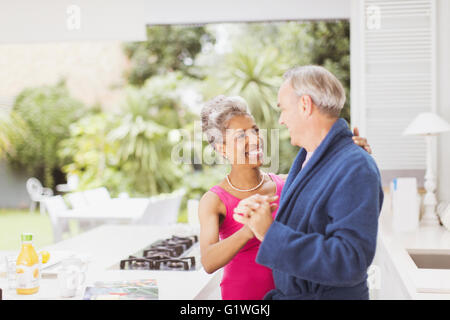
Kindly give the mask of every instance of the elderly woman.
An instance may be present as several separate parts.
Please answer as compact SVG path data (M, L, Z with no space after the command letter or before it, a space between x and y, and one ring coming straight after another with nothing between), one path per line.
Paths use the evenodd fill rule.
M209 142L217 152L229 161L231 165L231 170L221 182L205 193L200 202L199 209L200 229L200 240L202 263L206 272L211 273L224 266L224 274L221 284L222 299L254 300L263 298L266 293L274 288L272 270L254 262L260 245L260 242L249 228L233 219L233 211L241 200L255 194L273 196L272 200L273 218L276 214L276 208L284 183L285 175L267 174L260 170L263 158L262 145L258 133L259 129L248 109L246 102L241 97L228 97L221 95L206 103L201 112L202 128L206 135ZM355 136L353 142L370 152L366 139Z

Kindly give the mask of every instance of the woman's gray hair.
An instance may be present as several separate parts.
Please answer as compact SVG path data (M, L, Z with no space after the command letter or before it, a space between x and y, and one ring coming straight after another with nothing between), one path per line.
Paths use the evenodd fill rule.
M228 97L223 95L219 95L205 103L201 111L202 130L206 135L207 141L214 147L215 144L223 142L223 136L231 119L236 116L248 116L253 119L246 102L244 99L238 96Z
M313 102L319 109L322 112L333 117L338 117L346 101L345 90L340 81L328 70L320 66L309 65L307 66L295 67L286 72L283 77L290 82L292 87L298 96L306 95L310 96Z

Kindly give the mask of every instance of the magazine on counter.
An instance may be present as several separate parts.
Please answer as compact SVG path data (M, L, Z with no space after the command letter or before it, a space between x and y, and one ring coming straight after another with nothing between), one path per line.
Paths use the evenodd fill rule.
M86 287L83 300L158 300L158 289L156 279L146 279L144 280L136 280L114 281L107 281L95 282L93 286Z

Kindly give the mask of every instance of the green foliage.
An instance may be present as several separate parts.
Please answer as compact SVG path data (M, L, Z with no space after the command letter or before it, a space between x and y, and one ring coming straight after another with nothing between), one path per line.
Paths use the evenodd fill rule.
M280 78L287 66L280 62L280 52L276 49L270 47L262 51L258 51L246 49L238 49L228 56L226 61L227 67L224 75L225 93L229 95L240 95L246 100L255 119L261 127L266 127L271 126L276 123L277 115L276 107L277 93L280 83Z
M310 64L321 65L328 69L340 79L346 89L347 101L341 114L350 123L349 95L350 91L349 41L349 23L345 20L335 22L310 22L300 23L296 22L280 23L253 23L241 25L238 31L234 31L231 52L227 53L220 59L210 59L211 63L205 63L203 67L210 70L207 80L210 84L204 86L204 93L206 100L218 94L239 95L246 99L258 125L262 128L271 129L280 129L280 165L279 172L287 173L299 148L291 146L288 132L278 124L278 111L276 107L278 89L282 82L282 74L291 67ZM268 145L276 142L266 141Z
M100 186L106 186L114 196L121 192L126 192L133 196L149 196L173 191L182 186L182 179L189 167L171 161L171 154L173 146L177 143L177 139L168 139L172 132L182 128L185 122L191 123L195 117L181 104L180 99L176 92L179 74L169 74L165 76L156 76L151 78L140 88L131 87L127 88L127 94L119 114L112 115L100 114L83 119L71 126L71 137L63 142L62 156L73 159L73 162L64 167L64 171L80 175L80 189L87 189Z
M153 76L163 74L172 71L181 71L183 74L194 77L198 77L199 75L193 66L196 55L200 52L205 44L214 43L213 35L206 30L205 27L169 26L149 26L147 29L147 41L129 43L125 45L125 51L131 62L132 67L127 76L129 84L140 86L144 84L146 80Z
M24 89L16 99L12 112L1 120L0 131L0 154L4 156L13 167L26 170L29 174L41 179L46 186L53 187L55 183L55 175L63 164L57 154L58 147L61 140L69 136L69 125L81 117L85 111L83 104L71 97L64 83L62 82L54 86L46 86Z
M281 52L273 63L277 65L282 65L282 70L281 75L290 67L310 64L323 66L332 72L343 84L346 91L347 101L340 115L350 123L350 26L348 21L318 21L316 22L307 22L301 23L297 22L277 23L254 23L243 25L242 32L234 46L239 48L242 43L246 43L248 49L245 51L253 50L254 54L258 55L265 50L272 48ZM234 50L233 55L240 51Z
M180 187L187 188L187 198L198 198L224 177L229 167L225 165L196 166L175 163L171 158L173 147L183 142L186 149L193 148L188 140L180 141L183 129L192 139L195 120L199 119L181 101L181 88L192 86L200 88L205 101L218 94L239 95L246 99L258 125L267 129L280 129L280 167L278 172L287 173L299 148L291 146L288 132L278 124L277 92L282 80L282 74L289 68L296 65L315 64L322 65L332 72L342 81L347 92L347 102L341 115L349 121L349 93L350 79L349 56L349 23L344 21L320 22L257 23L233 25L234 34L230 45L231 51L222 53L210 50L216 39L212 27L160 26L147 28L148 41L125 44L124 49L131 61L131 69L126 76L130 85L125 88L126 96L118 114L85 111L82 104L70 97L64 84L24 90L18 98L10 115L1 121L0 134L0 156L6 157L14 166L25 168L49 186L53 186L55 170L77 174L80 179L80 189L89 189L105 185L114 197L124 191L133 196L148 196L172 191ZM274 141L265 141L269 145Z
M125 172L121 171L117 157L118 144L107 139L108 134L119 122L114 115L108 115L103 113L99 113L84 117L70 126L70 137L62 141L60 145L59 156L64 159L69 163L62 168L67 173L77 174L79 177L79 189L82 190L92 189L97 187L106 186L112 195L116 195L122 191L126 192L132 190L132 182Z
M346 102L340 116L344 118L350 123L350 26L348 21L337 21L335 22L325 22L311 23L306 26L307 33L315 40L311 44L311 51L310 55L312 64L322 65L335 75L343 84L346 91Z
M202 171L194 171L187 174L184 180L184 186L189 194L189 198L194 199L200 199L203 194L212 187L220 182L225 176L229 170L229 165L216 165L214 166L204 166Z

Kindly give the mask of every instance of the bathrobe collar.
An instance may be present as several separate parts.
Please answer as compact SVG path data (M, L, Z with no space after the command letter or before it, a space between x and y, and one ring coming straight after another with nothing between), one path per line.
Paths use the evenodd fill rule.
M318 168L317 164L328 154L341 148L344 144L349 143L342 137L352 137L352 134L345 119L339 118L334 124L324 139L315 151L308 163L302 170L301 168L307 153L303 147L298 153L290 170L280 197L280 206L277 215L277 220L283 216L286 206L292 196L294 190L298 190L304 186Z

